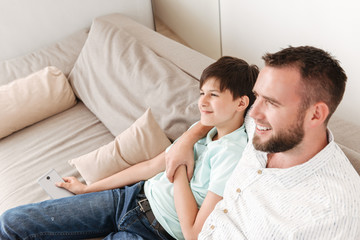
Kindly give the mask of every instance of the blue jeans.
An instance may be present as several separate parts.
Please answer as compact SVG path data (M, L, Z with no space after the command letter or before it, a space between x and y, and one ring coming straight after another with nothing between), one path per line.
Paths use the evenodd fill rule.
M80 239L106 236L105 239L166 239L166 237L161 235L154 227L157 223L156 219L150 224L144 213L140 211L137 200L145 198L145 195L139 193L143 186L143 181L131 186L119 189L74 196L60 199L50 200L38 203L26 205L14 208L7 211L0 217L0 240L11 239L50 239L54 240L59 239Z

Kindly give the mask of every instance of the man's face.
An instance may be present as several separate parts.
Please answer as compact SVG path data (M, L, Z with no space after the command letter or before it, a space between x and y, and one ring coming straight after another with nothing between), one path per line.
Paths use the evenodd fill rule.
M301 98L299 92L301 75L297 69L290 67L275 68L266 66L261 70L253 90L257 98L249 115L255 120L256 125L256 129L253 140L254 147L258 150L271 153L280 152L284 152L294 148L301 142L304 136L304 131L303 126L305 111L299 111L301 104Z

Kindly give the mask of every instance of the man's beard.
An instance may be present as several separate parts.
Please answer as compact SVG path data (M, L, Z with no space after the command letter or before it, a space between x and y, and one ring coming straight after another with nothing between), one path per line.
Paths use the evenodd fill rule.
M259 136L255 134L253 138L253 144L255 149L261 151L269 153L285 152L286 151L294 148L303 140L304 136L303 122L304 122L302 114L298 114L300 115L297 122L295 123L287 129L284 129L276 135L271 137L268 141L261 143L261 140Z

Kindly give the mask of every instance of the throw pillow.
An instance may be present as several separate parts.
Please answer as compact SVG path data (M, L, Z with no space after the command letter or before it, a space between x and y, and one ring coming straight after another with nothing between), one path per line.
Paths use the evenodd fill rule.
M18 79L5 85L0 86L0 138L10 135L12 133L69 108L76 104L76 99L71 87L66 77L58 68L51 66L52 67L47 67L24 78Z
M142 116L133 123L130 127L115 138L115 140L89 153L69 161L69 165L76 167L80 174L88 185L109 176L139 162L150 159L164 151L171 143L157 123L152 114L149 108Z
M95 114L114 136L118 135L133 123L147 108L151 108L154 116L165 133L172 140L178 138L189 126L200 118L197 104L199 93L199 81L188 74L169 60L159 55L121 27L121 19L114 18L110 23L106 18L99 18L94 20L87 40L69 76L70 81L76 94L89 109Z

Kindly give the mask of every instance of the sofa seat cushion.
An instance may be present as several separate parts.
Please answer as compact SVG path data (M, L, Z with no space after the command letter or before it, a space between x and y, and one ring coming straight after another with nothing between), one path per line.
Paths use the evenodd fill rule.
M62 176L75 176L82 180L76 169L67 164L67 160L80 156L96 149L114 139L113 135L104 126L80 101L75 106L69 109L30 126L5 138L1 139L0 150L0 214L10 208L25 204L46 200L50 198L37 182L37 179L49 170L53 168Z

